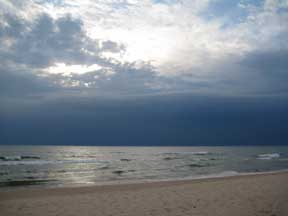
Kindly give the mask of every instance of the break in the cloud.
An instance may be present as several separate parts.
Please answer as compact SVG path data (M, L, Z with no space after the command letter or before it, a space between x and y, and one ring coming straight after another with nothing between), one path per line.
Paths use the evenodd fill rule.
M182 91L203 94L261 95L274 94L286 95L288 88L286 84L288 80L287 70L288 48L288 0L282 0L181 0L140 0L20 0L0 0L0 59L1 93L2 97L33 96L61 95L73 91L73 94L101 95L106 94L120 94L131 95L176 92Z

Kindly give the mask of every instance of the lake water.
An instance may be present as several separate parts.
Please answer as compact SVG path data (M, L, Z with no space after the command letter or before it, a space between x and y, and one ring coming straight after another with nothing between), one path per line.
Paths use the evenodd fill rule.
M58 146L0 146L0 184L1 188L16 186L50 186L54 187L63 186L96 185L156 181L182 179L189 179L216 176L237 175L243 173L250 173L288 169L288 146L264 146L237 147L233 146L217 147L113 147L102 147Z

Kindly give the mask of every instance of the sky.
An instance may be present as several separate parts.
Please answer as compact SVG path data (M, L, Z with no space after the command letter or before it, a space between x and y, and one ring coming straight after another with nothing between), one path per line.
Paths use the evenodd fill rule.
M251 145L288 144L288 113L288 0L0 0L0 144L103 145Z

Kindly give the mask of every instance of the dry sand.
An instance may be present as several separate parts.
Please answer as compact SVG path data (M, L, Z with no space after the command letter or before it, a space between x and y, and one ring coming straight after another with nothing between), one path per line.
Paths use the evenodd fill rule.
M126 216L151 215L159 216L163 215L172 216L185 216L189 215L194 216L253 216L288 216L288 172L253 175L197 180L133 184L125 185L83 187L75 188L31 189L16 189L12 191L4 191L0 192L0 216L24 216L28 215L43 216L87 216Z

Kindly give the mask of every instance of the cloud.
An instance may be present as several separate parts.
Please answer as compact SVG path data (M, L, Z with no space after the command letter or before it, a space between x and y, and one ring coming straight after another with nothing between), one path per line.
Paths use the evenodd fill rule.
M272 77L275 72L276 78L277 76L276 74L280 75L282 72L283 74L287 71L288 65L288 60L287 62L288 56L288 50L273 50L269 52L257 52L249 53L242 62L243 64L256 70L258 70L262 72L262 73L271 74Z
M11 94L11 89L4 83L6 79L15 83L14 96L20 96L34 94L45 95L52 94L65 96L67 91L82 95L120 95L167 94L173 92L188 92L199 94L216 94L242 96L271 94L276 92L285 96L286 89L282 80L287 80L285 60L288 48L287 42L288 32L288 6L287 1L232 1L219 0L175 1L130 0L122 1L111 0L107 1L82 0L40 1L27 0L23 1L14 0L12 1L0 0L0 9L3 13L0 17L0 58L3 87L2 95ZM27 91L21 91L25 84ZM229 14L224 11L234 11ZM19 83L22 78L23 85Z
M0 78L1 82L0 89L0 97L2 100L3 105L7 100L14 99L19 100L26 98L32 98L34 97L43 98L45 94L47 94L58 91L58 87L54 85L46 79L42 79L34 74L29 70L28 71L24 68L18 69L20 68L8 68L4 66L0 66Z
M286 145L288 140L287 133L288 125L287 100L260 98L199 97L183 95L142 97L118 98L114 100L99 97L93 100L89 97L77 99L67 97L33 106L29 104L16 104L0 114L0 144L17 144L78 145L166 145L246 145L265 144L270 145L276 143Z
M6 19L7 26L2 29L2 35L11 41L6 50L6 61L11 61L17 64L24 64L34 68L41 68L49 66L56 62L90 64L95 61L104 61L99 56L101 50L98 46L98 41L94 41L88 38L83 30L81 20L77 19L73 19L70 15L66 15L55 20L47 14L43 13L37 17L33 23L20 23L20 18L14 17L12 19L9 15Z
M104 86L111 86L112 89L122 86L136 86L143 80L137 81L138 83L124 85L123 75L127 79L134 80L135 75L140 78L138 73L142 73L143 78L143 71L148 71L145 67L146 62L141 66L142 70L137 69L134 63L123 64L112 58L107 58L103 55L111 53L113 54L125 51L125 46L110 40L98 40L89 38L83 28L82 20L73 18L70 14L54 19L46 13L42 13L35 17L35 20L29 21L21 21L19 17L5 14L3 18L6 25L0 29L1 37L4 41L1 45L2 76L6 78L1 80L5 83L5 79L13 80L15 77L14 83L19 83L20 77L24 76L23 85L13 85L20 90L28 82L32 86L39 86L43 85L43 81L50 82L50 87L65 88L95 87L102 86L107 90ZM115 78L118 79L118 84L113 85ZM107 77L117 72L117 74L111 78ZM23 91L19 91L19 95L23 95ZM108 84L102 84L105 79ZM2 90L7 91L4 86ZM40 92L42 88L37 88ZM131 77L126 75L131 74ZM41 83L36 82L41 80Z
M60 144L95 144L95 132L98 142L105 144L131 144L131 142L144 145L151 144L173 145L175 142L190 145L192 136L196 144L244 144L258 144L285 143L287 139L287 102L288 16L288 0L243 1L229 0L122 0L0 0L0 95L1 143L52 144L56 136ZM147 131L151 136L143 138L143 130Z

